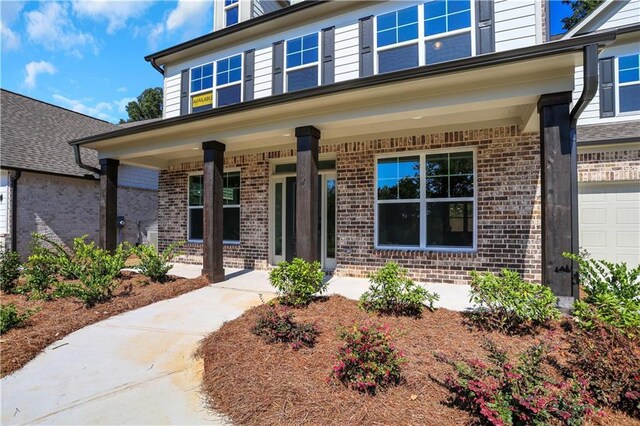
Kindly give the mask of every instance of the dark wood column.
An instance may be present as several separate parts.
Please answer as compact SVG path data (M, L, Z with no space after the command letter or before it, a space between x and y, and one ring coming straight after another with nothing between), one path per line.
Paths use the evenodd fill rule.
M296 256L310 262L319 260L318 245L318 224L319 220L318 191L318 163L319 141L321 134L320 130L312 126L296 127L295 134L297 139L296 198Z
M119 161L114 159L99 159L100 169L100 208L99 229L100 227L99 241L100 247L104 249L112 252L116 249L117 243L117 209L118 173Z
M563 257L563 252L576 252L578 248L577 183L577 149L571 136L570 121L570 105L572 101L571 92L542 95L538 103L538 110L540 117L541 156L542 176L542 276L543 284L548 285L558 297L578 297L574 292L574 285L576 279L573 262Z
M208 277L213 283L224 281L223 252L223 173L225 145L216 141L209 141L202 144L204 160L203 175L203 193L204 197L203 210L203 268L202 273Z

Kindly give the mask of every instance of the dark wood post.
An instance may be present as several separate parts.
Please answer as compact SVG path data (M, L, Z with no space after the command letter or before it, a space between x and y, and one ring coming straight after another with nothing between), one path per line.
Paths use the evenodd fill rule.
M100 169L100 218L99 229L100 227L99 241L100 247L111 252L115 251L117 244L117 203L118 181L118 173L119 161L114 159L99 159Z
M572 101L571 92L542 95L538 103L538 110L540 117L541 156L542 176L542 282L551 288L554 294L562 298L578 297L574 294L575 264L562 256L563 252L576 252L578 245L577 220L577 149L571 136L570 121L570 105Z
M223 173L225 145L216 141L209 141L202 144L204 160L203 175L203 193L204 197L203 210L203 268L202 273L208 277L211 282L216 283L224 280L223 253Z
M294 129L297 140L296 197L296 256L310 262L319 260L318 245L318 224L319 220L318 191L318 163L319 141L321 134L320 130L312 126L305 126Z

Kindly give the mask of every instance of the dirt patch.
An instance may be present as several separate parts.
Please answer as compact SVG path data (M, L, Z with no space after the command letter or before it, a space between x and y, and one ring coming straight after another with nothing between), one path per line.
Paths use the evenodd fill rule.
M165 283L155 283L140 275L130 272L123 272L112 300L87 309L78 299L69 298L46 301L28 301L24 295L1 294L2 303L14 303L20 310L37 308L41 310L30 318L23 327L10 330L0 338L0 375L4 376L19 369L35 357L50 344L77 330L115 315L163 300L172 298L209 285L209 281L205 278L187 279L172 277Z
M363 424L450 425L475 424L478 420L447 403L450 393L439 383L452 371L450 366L439 362L433 356L434 350L465 358L481 358L487 355L481 344L488 337L510 352L517 353L532 344L543 340L554 348L554 356L562 363L566 353L566 333L560 325L533 336L508 336L495 332L485 332L469 327L463 314L442 309L432 313L426 312L421 319L371 316L357 308L356 302L337 296L313 303L308 308L294 310L297 320L314 322L321 332L315 347L294 351L285 344L268 345L250 332L263 306L252 309L236 320L229 322L203 340L199 353L204 359L203 389L212 408L227 415L237 424L324 424ZM372 397L360 394L328 379L340 342L337 336L337 328L370 319L379 324L387 324L397 332L395 341L406 356L408 362L402 366L405 383ZM607 413L606 418L596 420L603 425L640 425L624 414Z

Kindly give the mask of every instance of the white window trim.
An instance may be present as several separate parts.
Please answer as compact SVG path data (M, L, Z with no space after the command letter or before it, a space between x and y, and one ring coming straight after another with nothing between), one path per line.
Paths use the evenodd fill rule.
M229 5L223 5L223 13L224 27L228 27L240 23L240 0L239 0L234 3ZM227 21L227 12L235 8L239 9L238 10L238 20L236 23L232 24L228 24Z
M640 110L638 110L623 112L620 111L620 87L623 87L640 84L640 81L623 83L619 83L619 61L620 57L638 55L638 53L632 53L628 54L623 54L615 56L614 64L615 84L615 114L622 117L629 116L635 116L639 114Z
M189 71L189 113L193 113L192 102L192 97L202 94L210 92L212 93L212 109L219 108L218 103L217 90L240 84L240 99L239 103L243 101L244 97L244 70L245 66L244 59L244 54L240 53L223 57L215 60L191 67ZM217 62L228 59L240 55L241 65L240 69L241 77L239 81L217 86ZM211 88L204 89L197 91L191 91L192 73L194 69L208 64L212 64L212 71L213 69L212 79L213 79Z
M469 32L471 37L471 57L476 56L476 35L474 29L476 23L475 8L475 0L470 0L470 6L471 22L469 28L465 28L441 33L434 35L426 36L424 29L425 18L424 9L424 3L418 3L414 5L403 6L401 8L383 12L375 15L373 21L374 69L374 74L379 74L379 52L396 48L417 44L418 46L418 66L422 66L426 65L426 42L433 40L461 34ZM418 36L416 39L393 44L381 47L378 47L378 34L377 21L379 16L415 6L418 8Z
M320 66L322 55L322 48L321 41L320 32L312 32L303 35L295 37L285 40L284 57L284 69L285 71L283 85L285 94L289 91L288 86L288 76L289 72L291 72L316 66L317 68L317 74L316 87L320 86L321 76L321 66ZM288 46L288 42L292 40L300 38L300 39L304 38L304 37L315 34L317 38L318 44L318 60L312 63L305 64L294 67L287 67Z
M373 185L374 197L374 250L398 250L413 251L434 252L477 253L477 231L478 227L477 218L478 214L477 201L478 187L477 164L477 147L473 146L464 147L446 148L426 150L394 152L376 155L374 159L374 181ZM425 194L426 187L425 160L426 155L458 153L456 152L472 152L473 157L474 197L438 198L426 199ZM473 247L435 246L427 246L426 241L426 207L428 202L448 201L473 202ZM379 235L378 224L378 204L409 203L420 203L420 246L403 246L379 245L378 240ZM377 163L379 159L410 157L419 155L420 167L420 198L404 200L378 200L378 170Z
M191 176L203 176L202 170L197 172L192 172L188 173L187 182L187 208L188 206L187 215L187 243L203 244L203 239L191 239L189 233L190 235L190 209L203 209L205 206L189 206L189 181ZM242 185L242 174L240 168L231 168L223 170L223 174L236 172L240 173L240 185ZM240 240L223 240L223 245L240 245L241 243L242 235L240 235ZM241 213L241 203L236 205L223 205L223 210L225 207L232 208L239 208ZM240 195L242 196L242 189Z

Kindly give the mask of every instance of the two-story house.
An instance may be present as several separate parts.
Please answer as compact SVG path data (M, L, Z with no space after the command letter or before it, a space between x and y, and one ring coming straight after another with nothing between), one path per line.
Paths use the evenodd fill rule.
M561 255L566 251L578 252L578 204L576 120L584 111L591 115L598 84L598 53L608 46L637 44L640 28L637 22L616 29L569 35L562 40L547 41L547 4L539 1L448 0L412 1L304 1L300 2L229 0L215 2L214 32L145 57L164 77L164 120L77 140L73 144L98 150L103 172L101 243L114 247L113 207L117 202L117 170L119 162L159 169L159 239L161 247L178 240L188 240L186 261L203 263L203 270L214 282L224 279L223 266L264 269L295 256L322 262L323 267L338 274L362 276L393 259L423 282L466 283L470 270L516 269L527 279L547 283L560 296L575 296L574 266ZM576 69L584 68L584 84L575 82Z

